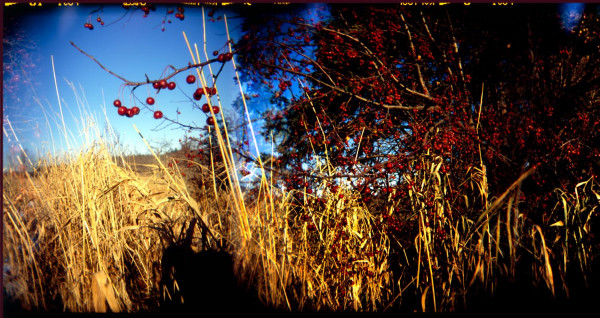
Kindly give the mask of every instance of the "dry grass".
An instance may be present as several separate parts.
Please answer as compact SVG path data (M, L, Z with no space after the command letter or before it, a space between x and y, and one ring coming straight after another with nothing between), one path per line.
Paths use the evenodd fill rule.
M188 216L188 207L180 198L183 194L173 189L180 189L183 183L181 179L172 180L156 175L148 179L142 179L129 169L119 168L112 158L105 146L101 145L75 156L62 165L48 163L40 168L36 177L28 176L24 177L5 175L4 179L5 253L10 271L5 277L5 285L14 290L15 295L23 294L28 297L20 301L27 306L48 309L63 309L55 306L61 306L70 311L88 311L91 295L89 287L95 273L102 272L108 276L110 285L123 309L134 312L143 308L141 301L152 296L156 288L157 256L169 238L165 233L176 232ZM32 283L36 286L35 293L30 293ZM18 197L17 191L23 191L22 197ZM23 202L30 208L23 209ZM137 286L130 286L133 281Z
M445 194L452 185L438 170L440 159L431 155L423 158L424 169L417 174L404 176L418 186L409 193L412 211L389 211L389 213L405 213L414 226L414 244L404 245L388 235L360 199L360 195L347 188L335 194L327 192L325 183L316 192L323 193L321 205L307 204L303 207L309 220L291 219L291 194L263 184L255 201L235 204L232 191L219 192L219 202L197 201L191 198L181 177L158 169L154 175L144 178L125 168L118 167L104 147L100 146L76 156L73 162L40 169L36 177L6 174L3 181L5 258L9 269L4 274L6 292L28 308L51 310L84 311L101 310L102 306L91 307L98 298L113 311L156 310L160 303L161 258L164 248L176 242L194 218L206 224L214 236L207 244L214 247L221 238L230 243L228 251L235 256L238 277L253 287L264 304L288 310L380 311L399 306L409 291L418 295L420 309L424 311L460 310L471 291L480 287L492 293L499 279L515 277L518 263L523 254L530 254L533 283L542 282L553 294L557 288L568 291L566 280L558 281L557 277L566 277L569 266L576 266L584 274L589 272L593 246L587 237L599 198L592 180L579 184L574 194L556 191L562 202L554 208L557 218L550 224L534 224L518 212L518 182L507 192L502 201L487 199L485 195L485 169L473 168L471 183L482 192L479 198L486 209L473 216L451 216L454 203L445 200ZM402 272L392 273L390 251L393 244L404 253L404 260L395 266ZM102 293L89 288L100 275L105 278ZM423 199L432 195L435 199L434 209L426 207ZM195 236L193 246L195 250L203 249L200 236Z

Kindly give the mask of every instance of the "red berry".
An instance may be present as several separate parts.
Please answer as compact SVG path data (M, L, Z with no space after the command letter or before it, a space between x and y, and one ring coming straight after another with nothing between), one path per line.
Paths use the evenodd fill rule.
M113 105L116 107L121 107L122 105L120 100L119 99L115 99L117 100L114 100Z
M154 98L150 97L148 97L146 101L148 105L153 105L155 102Z
M118 109L118 114L122 116L126 114L127 112L127 108L124 106L120 106Z
M126 116L131 118L132 117L135 115L135 111L132 109L127 109Z
M218 106L213 106L212 109L214 114L218 114L220 110Z
M199 101L200 99L201 101L202 95L202 94L197 93L199 92L194 92L193 97L194 99Z
M202 95L204 94L204 89L202 88L197 88L195 92L195 94Z
M97 19L97 22L101 22L102 21L100 17L97 17L96 21Z
M168 89L171 90L175 89L176 87L176 83L174 82L169 82L168 85Z
M207 95L211 96L216 94L217 92L216 88L214 87L205 87L203 88L198 88L196 91L196 93L200 94L204 94L206 92Z
M230 52L226 52L224 57L225 61L230 61L232 59L233 55L234 54Z
M207 122L208 125L214 125L215 123L214 119L211 115L211 117L208 117L206 122Z
M159 83L160 87L164 89L166 89L168 86L168 84L166 80L161 80Z
M163 114L161 111L155 111L153 116L154 116L155 119L158 119L162 118Z
M153 88L158 89L162 88L160 87L160 83L158 82L154 82L153 84Z
M190 74L190 76L189 74L186 78L186 82L189 84L191 84L195 83L196 79L195 76Z
M137 115L141 112L140 111L139 107L135 106L133 107L132 108L132 109L134 113L134 115Z
M215 52L214 50L212 54L214 55L212 56L216 56L220 53L219 52L215 50Z
M208 113L210 111L209 104L205 103L204 105L203 103L202 110L203 112Z
M104 25L104 21L101 21L100 24L103 25Z
M225 56L224 54L220 54L217 58L217 61L223 63L225 62Z

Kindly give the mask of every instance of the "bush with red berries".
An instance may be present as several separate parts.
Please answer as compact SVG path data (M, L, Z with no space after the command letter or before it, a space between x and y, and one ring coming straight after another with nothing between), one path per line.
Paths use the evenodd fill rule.
M596 93L599 89L598 40L585 35L563 35L550 7L538 10L504 9L515 17L509 24L494 8L471 9L467 7L454 7L448 11L435 9L418 11L402 6L341 6L331 5L328 19L313 23L292 10L277 19L254 12L245 26L246 33L237 45L246 76L253 81L260 83L277 98L289 101L281 110L285 118L268 121L268 129L288 135L279 149L291 174L289 187L294 188L294 175L315 180L319 178L302 169L302 163L311 164L316 157L325 158L333 165L340 168L339 175L353 175L356 189L369 188L371 197L388 196L390 189L406 194L409 186L402 178L403 172L417 173L422 167L419 158L428 152L444 157L440 170L456 182L467 179L470 167L483 164L487 166L491 195L498 196L527 169L537 165L537 171L525 182L522 190L528 201L527 212L543 218L554 188L566 188L598 174L600 159L600 115ZM457 198L467 193L460 187L447 195ZM591 23L595 17L591 11L584 23ZM478 34L483 28L488 36L482 39ZM530 19L535 22L526 29Z
M402 262L402 246L409 245L427 224L416 222L411 211L430 211L429 220L434 220L442 202L452 202L443 208L453 213L443 216L455 220L461 217L477 219L492 198L502 196L522 176L527 176L518 186L518 210L534 224L550 224L558 219L553 210L557 203L556 189L566 191L589 179L597 180L600 167L600 46L597 27L598 12L591 8L583 16L579 33L564 34L552 7L512 8L454 6L450 9L435 7L414 9L400 5L331 5L311 7L309 16L324 15L325 19L306 18L304 7L293 7L274 16L255 11L249 12L242 39L237 43L238 59L248 80L262 85L260 93L268 92L279 108L264 115L269 133L286 135L279 147L285 176L282 181L288 190L296 192L296 217L301 218L307 212L305 197L314 186L326 181L334 188L345 182L363 196L362 202L382 221L380 226L398 242L395 261ZM443 194L422 186L434 181L446 189ZM315 168L323 159L336 171L327 173ZM425 182L418 178L434 171L441 179ZM450 229L438 226L434 234L442 240ZM481 189L481 169L485 169L485 198ZM283 115L276 120L275 112Z

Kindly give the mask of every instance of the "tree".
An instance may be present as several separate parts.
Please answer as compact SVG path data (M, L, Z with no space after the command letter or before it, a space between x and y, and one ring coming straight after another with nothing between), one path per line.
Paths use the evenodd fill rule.
M554 6L520 6L512 8L452 6L414 10L398 5L375 6L353 5L331 5L327 16L319 20L310 21L303 5L287 10L276 19L261 15L258 10L250 13L245 28L246 34L237 46L248 79L273 89L273 98L290 100L281 110L286 118L271 123L268 128L288 134L279 149L294 172L288 179L291 188L301 178L317 178L302 169L302 163L312 163L316 157L325 158L334 166L342 169L339 175L352 175L356 187L382 193L390 186L403 188L401 174L421 167L418 158L428 151L444 156L442 170L457 180L464 179L470 167L486 165L493 195L499 195L527 169L534 166L539 167L523 194L532 196L530 208L535 210L555 187L566 186L598 174L598 124L598 40L588 33L568 34L561 30ZM581 24L593 26L598 13L590 7Z

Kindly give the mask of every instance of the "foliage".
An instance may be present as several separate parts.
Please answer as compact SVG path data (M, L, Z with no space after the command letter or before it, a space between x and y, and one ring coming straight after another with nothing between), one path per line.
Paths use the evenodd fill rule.
M286 183L290 188L317 183L324 175L312 175L301 166L324 158L338 169L336 185L343 175L351 176L354 188L376 197L395 191L397 201L406 196L412 185L401 175L407 172L414 174L423 168L420 157L429 152L442 156L441 171L458 184L467 177L470 168L485 165L489 172L490 197L499 195L529 167L538 167L531 179L526 181L523 192L529 203L525 212L547 217L547 201L556 187L570 187L590 176L597 176L600 162L599 135L598 91L600 82L598 55L599 40L590 33L566 34L561 30L554 6L518 6L511 8L464 6L436 7L417 10L399 5L332 5L318 9L328 13L323 19L311 21L298 11L289 10L275 19L258 14L262 18L250 18L245 26L246 35L237 45L247 78L274 88L275 96L287 96L290 100L268 128L288 135L278 149L285 159L285 167L291 171ZM595 6L586 11L582 25L593 25L599 16ZM459 187L451 190L448 195L452 201L469 194L467 189ZM468 214L472 206L455 207L460 214ZM382 208L375 198L371 204L376 211Z

